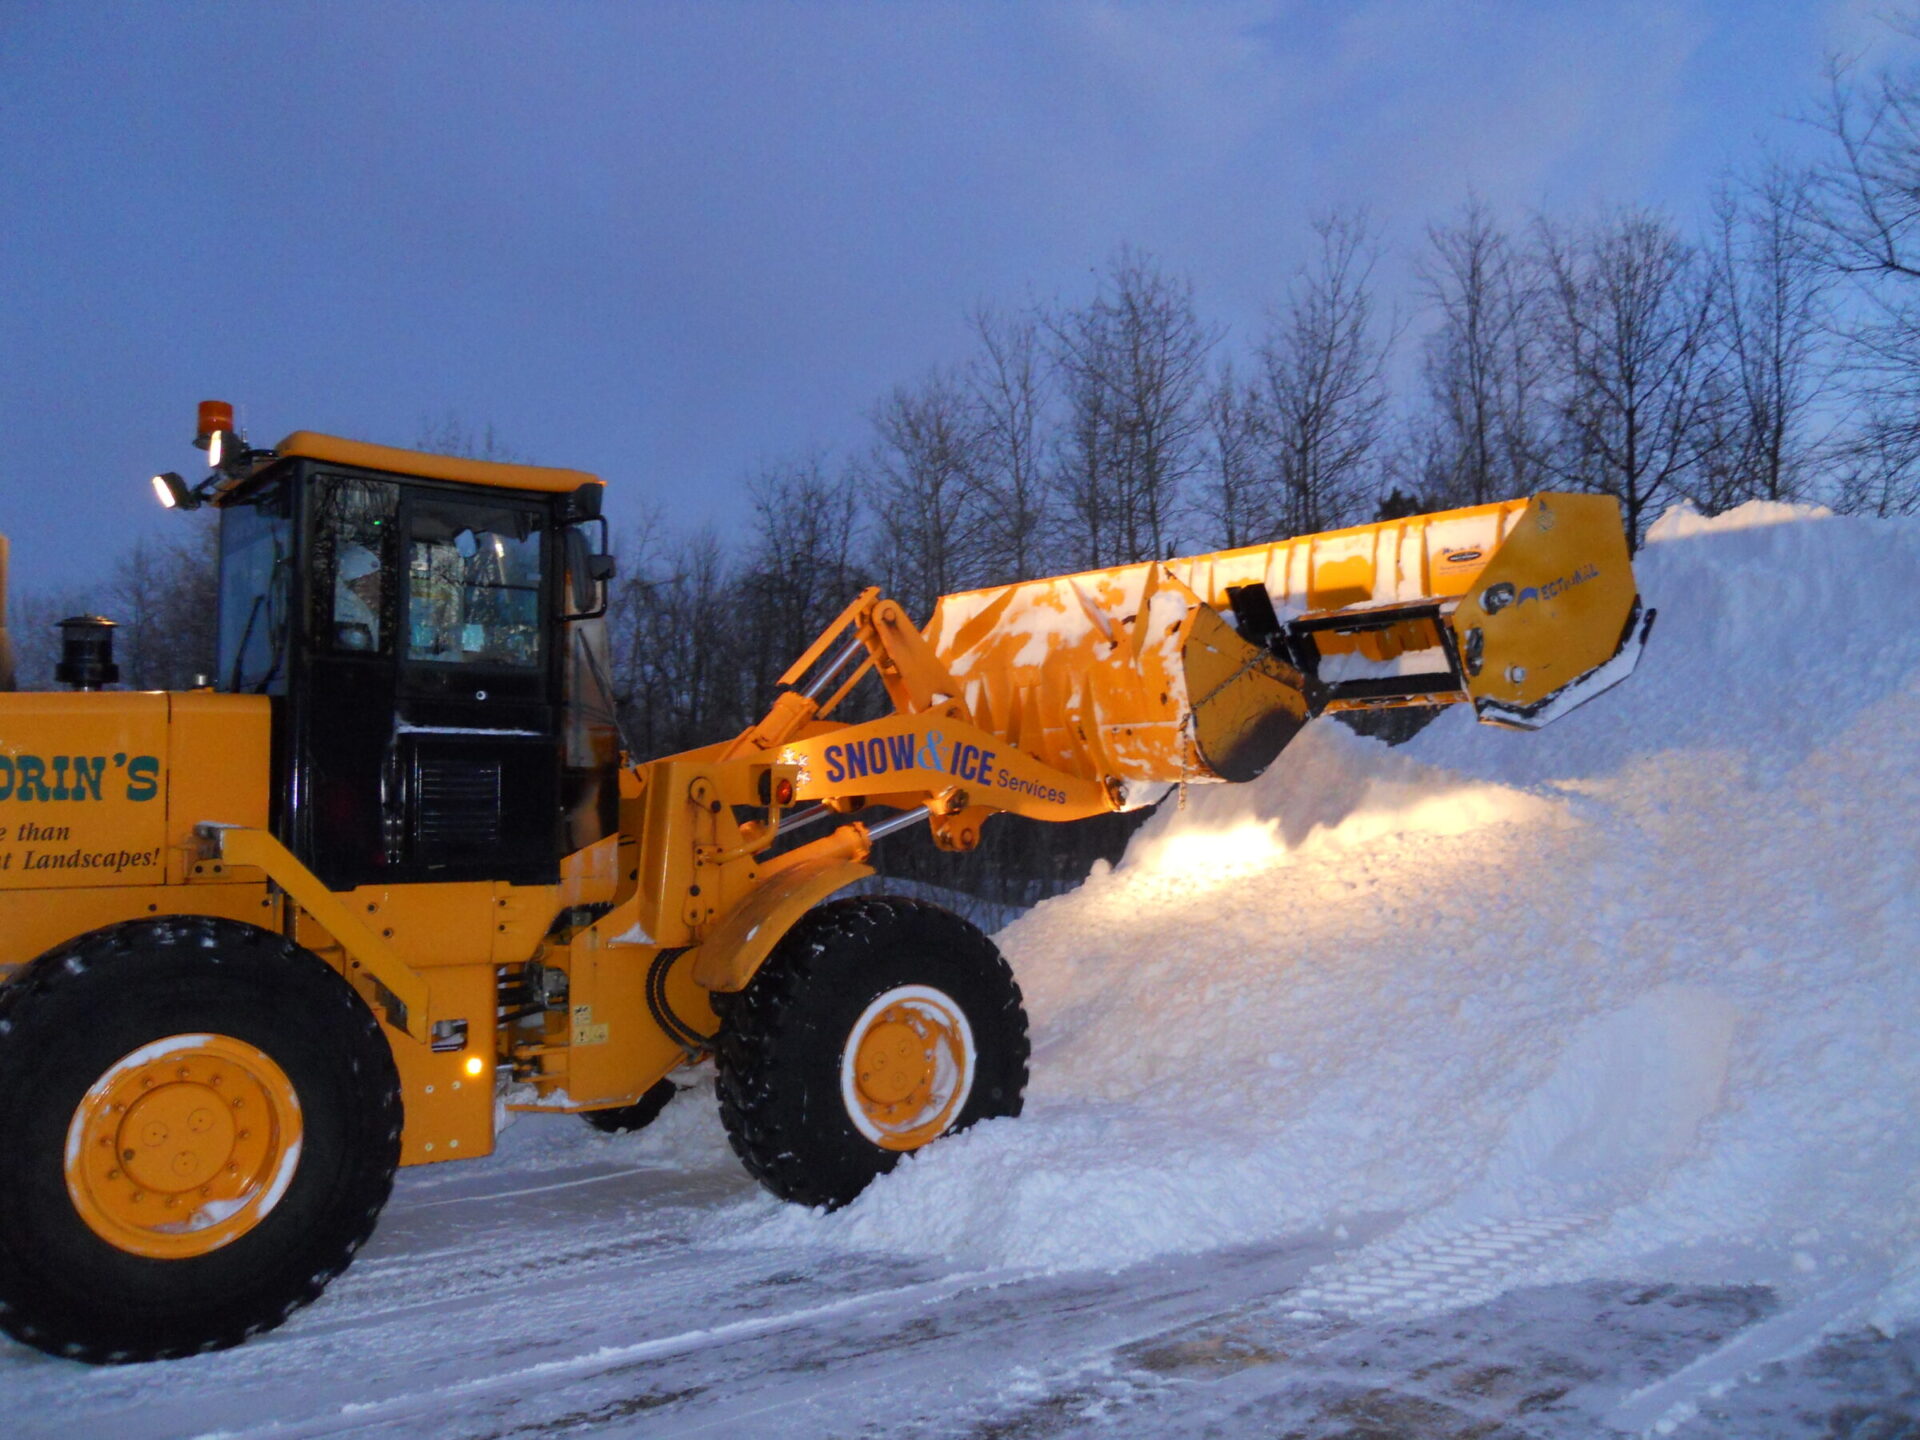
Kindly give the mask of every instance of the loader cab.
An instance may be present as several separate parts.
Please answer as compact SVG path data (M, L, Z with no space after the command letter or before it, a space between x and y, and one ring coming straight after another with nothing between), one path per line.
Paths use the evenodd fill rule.
M598 480L584 474L417 454L302 433L282 442L275 458L221 494L220 689L275 697L274 829L280 838L333 890L368 884L474 881L552 884L564 855L612 831L615 823L614 752L599 621L606 549Z

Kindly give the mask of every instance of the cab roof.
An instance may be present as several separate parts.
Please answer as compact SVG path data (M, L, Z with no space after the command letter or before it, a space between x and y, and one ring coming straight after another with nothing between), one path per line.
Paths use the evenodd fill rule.
M601 478L584 471L471 459L367 443L304 430L287 435L276 447L277 457L295 457L428 479L455 481L496 488L547 493L571 493L586 485L603 486Z

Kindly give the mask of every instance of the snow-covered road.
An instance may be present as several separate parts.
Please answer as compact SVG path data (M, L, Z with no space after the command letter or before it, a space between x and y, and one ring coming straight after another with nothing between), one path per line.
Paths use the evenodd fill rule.
M1436 1316L1420 1294L1556 1242L1553 1227L1483 1234L1444 1253L1386 1215L1323 1233L1091 1271L978 1270L922 1259L818 1252L740 1240L763 1224L770 1204L729 1162L699 1088L678 1099L656 1135L602 1138L562 1117L523 1120L488 1162L406 1175L375 1241L321 1303L242 1349L179 1363L92 1371L15 1347L0 1352L7 1435L20 1437L365 1436L499 1437L565 1434L738 1437L1395 1434L1430 1436L1578 1436L1687 1418L1689 1404L1711 1408L1678 1434L1822 1435L1837 1410L1876 1419L1876 1436L1920 1420L1901 1397L1920 1372L1920 1343L1864 1334L1816 1349L1733 1390L1715 1411L1712 1389L1806 1346L1820 1317L1785 1311L1769 1288L1605 1282L1521 1289ZM1401 1256L1358 1279L1349 1257L1389 1253L1400 1236ZM1728 1350L1759 1332L1761 1351Z

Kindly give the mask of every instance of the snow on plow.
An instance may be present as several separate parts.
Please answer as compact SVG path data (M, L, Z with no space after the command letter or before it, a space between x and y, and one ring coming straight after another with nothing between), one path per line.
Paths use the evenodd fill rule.
M1632 673L1654 616L1642 613L1617 502L1599 495L1551 494L1373 524L1165 562L1146 562L947 596L937 606L927 638L973 712L1026 751L1071 774L1146 782L1245 780L1257 777L1312 716L1326 711L1471 703L1483 722L1537 729Z

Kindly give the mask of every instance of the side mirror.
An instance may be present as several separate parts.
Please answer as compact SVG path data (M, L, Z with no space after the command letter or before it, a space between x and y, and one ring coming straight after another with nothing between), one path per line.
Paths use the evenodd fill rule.
M607 604L605 586L615 575L615 559L607 551L607 526L604 518L597 518L567 527L565 533L565 556L566 590L570 620L590 619L604 614ZM599 526L598 545L594 545L587 532L588 525Z

